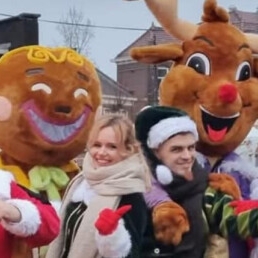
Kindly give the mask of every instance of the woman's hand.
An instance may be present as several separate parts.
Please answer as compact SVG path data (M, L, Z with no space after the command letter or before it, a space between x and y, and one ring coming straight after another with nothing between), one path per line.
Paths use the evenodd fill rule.
M2 220L2 219L8 222L15 223L17 223L21 221L21 214L18 208L11 204L5 201L1 200L0 201L0 220Z
M124 205L115 211L107 208L101 211L98 218L95 223L95 226L101 235L108 235L113 233L116 229L117 228L119 219L126 213L131 209L131 205Z

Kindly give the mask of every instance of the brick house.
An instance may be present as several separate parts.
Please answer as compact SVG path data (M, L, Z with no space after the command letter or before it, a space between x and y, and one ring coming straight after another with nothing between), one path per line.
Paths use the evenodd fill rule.
M98 75L100 79L102 87L102 114L111 113L123 114L131 118L132 118L134 113L135 113L135 108L134 103L135 103L137 99L121 85L120 85L115 81L111 78L98 69L97 68Z
M256 12L246 12L238 10L236 7L231 7L229 8L230 18L231 22L240 29L245 32L258 33L258 10L257 8Z
M169 69L172 63L170 61L155 65L149 65L138 63L129 57L129 52L132 47L160 44L170 42L179 42L179 41L166 33L165 33L163 29L152 24L150 28L113 59L117 66L117 79L118 83L123 85L137 100L135 104L135 112L139 111L144 106L150 104L154 104L158 102L158 86L160 82ZM258 33L258 12L244 12L239 10L235 7L230 7L229 9L230 19L232 23L243 31L246 32Z
M161 27L157 27L152 24L150 28L130 45L115 57L114 61L117 65L117 79L118 83L122 84L131 94L137 98L137 100L135 103L135 112L139 111L143 107L148 104L152 104L157 102L158 93L157 89L160 81L164 76L166 74L172 63L170 62L165 62L161 64L155 65L148 65L135 62L137 61L132 60L129 54L131 47L160 44L173 41L174 42L178 41L178 40L169 35L165 33Z

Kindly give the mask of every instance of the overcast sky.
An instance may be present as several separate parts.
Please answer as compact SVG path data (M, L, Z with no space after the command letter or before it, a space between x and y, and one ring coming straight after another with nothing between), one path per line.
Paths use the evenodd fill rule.
M40 41L40 45L55 46L62 43L56 28L56 24L44 22L43 20L59 21L68 12L69 8L74 6L84 11L85 19L90 19L93 24L99 26L109 26L142 29L148 29L153 21L157 26L158 24L144 4L143 0L128 2L121 0L7 0L0 0L0 14L17 15L23 12L37 13L42 15L39 19ZM116 66L111 61L115 56L140 36L145 31L141 30L122 30L93 28L94 37L90 43L90 57L101 70L114 79L116 78ZM179 0L179 16L193 22L199 22L202 11L203 0ZM226 8L233 6L237 7L239 10L255 12L258 6L258 0L221 0L217 2ZM6 18L0 15L0 19Z

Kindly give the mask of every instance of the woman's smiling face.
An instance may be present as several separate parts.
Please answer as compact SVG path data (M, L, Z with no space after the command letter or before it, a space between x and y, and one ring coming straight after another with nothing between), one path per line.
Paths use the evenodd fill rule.
M89 152L92 157L94 164L94 166L99 167L109 166L119 162L120 161L124 159L124 156L121 154L124 153L125 145L124 147L120 139L120 138L115 131L112 126L108 126L101 129L98 134L95 140L89 149Z

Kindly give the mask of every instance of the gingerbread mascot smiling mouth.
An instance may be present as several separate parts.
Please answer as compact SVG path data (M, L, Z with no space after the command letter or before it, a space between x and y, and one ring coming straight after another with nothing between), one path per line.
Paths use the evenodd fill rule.
M65 188L69 180L79 170L71 160L81 153L85 147L88 133L101 99L100 83L95 68L91 62L71 49L67 48L48 48L40 46L26 46L7 52L0 60L0 75L1 79L0 94L0 129L1 167L12 172L17 182L26 187L46 194L49 200L61 200L60 191Z
M150 63L159 63L170 60L175 61L173 66L160 84L159 94L161 105L177 107L187 112L197 124L200 139L197 146L199 153L199 162L211 172L226 172L233 176L239 185L244 199L258 199L258 170L243 160L234 151L248 134L258 117L258 81L255 77L258 73L258 59L252 55L255 35L245 34L229 23L229 15L224 9L218 6L215 0L206 0L204 4L204 11L201 24L197 26L181 20L177 18L176 9L177 1L169 0L158 1L154 0L145 0L146 4L167 31L183 40L182 44L167 44L141 47L132 49L131 54L133 58L141 62ZM229 256L235 258L248 258L246 243L241 240L229 237Z

